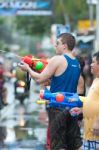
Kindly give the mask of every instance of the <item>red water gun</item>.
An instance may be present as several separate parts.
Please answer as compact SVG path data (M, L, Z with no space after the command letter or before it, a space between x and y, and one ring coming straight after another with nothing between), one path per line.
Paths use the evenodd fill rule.
M30 55L22 57L22 61L26 63L35 71L41 73L44 69L48 63L48 60L46 59L39 59L34 57Z

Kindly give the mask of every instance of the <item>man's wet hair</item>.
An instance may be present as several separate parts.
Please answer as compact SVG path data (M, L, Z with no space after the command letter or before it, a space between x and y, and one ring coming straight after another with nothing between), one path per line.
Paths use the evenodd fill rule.
M99 51L95 53L94 52L93 57L96 57L96 60L99 64Z
M62 39L61 40L62 44L67 44L68 48L68 49L72 51L75 46L76 42L75 38L72 34L68 33L63 33L61 34L57 37Z

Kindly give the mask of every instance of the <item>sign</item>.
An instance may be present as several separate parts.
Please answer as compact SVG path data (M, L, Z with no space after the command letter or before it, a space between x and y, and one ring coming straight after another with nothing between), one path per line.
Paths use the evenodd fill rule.
M87 4L97 4L98 2L98 0L87 0Z
M37 15L43 16L41 15L46 16L52 15L52 0L28 0L29 1L23 0L25 1L18 0L14 0L10 1L12 0L7 1L3 0L4 1L0 2L0 15L35 15L39 16Z
M58 37L60 34L65 33L69 33L70 31L70 24L62 25L63 24L58 24L56 27L56 36Z
M51 27L51 33L55 35L57 38L60 34L65 33L70 33L70 24L62 25L64 24L53 24Z
M91 28L91 24L90 20L79 20L78 23L78 30L89 30ZM93 22L93 27L96 27L96 21Z
M51 27L51 41L53 45L56 43L56 39L60 34L65 33L70 33L71 31L70 24L62 25L64 24L53 24Z

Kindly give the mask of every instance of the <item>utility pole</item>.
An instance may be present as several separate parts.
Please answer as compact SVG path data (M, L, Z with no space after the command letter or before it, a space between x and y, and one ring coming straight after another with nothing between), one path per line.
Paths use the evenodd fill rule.
M94 25L93 12L93 4L91 2L89 5L89 16L90 22L90 26L92 29Z
M96 9L96 34L95 47L95 51L99 51L99 0L97 0Z
M67 24L65 23L69 23L69 19L67 14L65 10L64 4L64 0L60 0L60 3L63 15L64 19L64 23Z
M92 13L91 15L92 10L91 5L93 4L94 5L95 3L96 7L96 36L94 44L94 52L99 51L99 0L87 0L87 3L90 4L90 12L91 10L90 15L90 19L92 22Z

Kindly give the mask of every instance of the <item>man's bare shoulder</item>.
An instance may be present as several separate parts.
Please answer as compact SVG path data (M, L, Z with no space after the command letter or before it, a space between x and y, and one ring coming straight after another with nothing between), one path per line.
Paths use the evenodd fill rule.
M51 61L59 61L64 60L64 56L62 55L55 55L57 56L53 56L50 60Z

